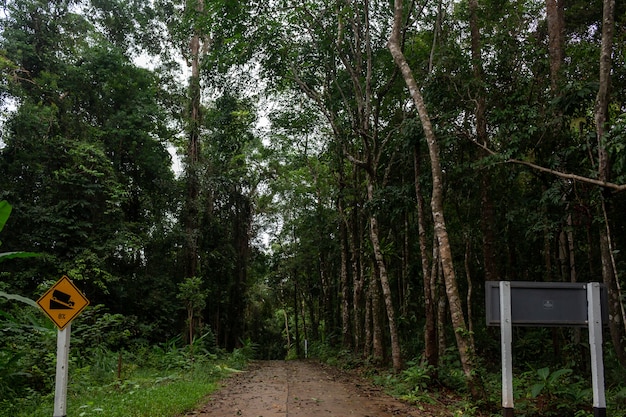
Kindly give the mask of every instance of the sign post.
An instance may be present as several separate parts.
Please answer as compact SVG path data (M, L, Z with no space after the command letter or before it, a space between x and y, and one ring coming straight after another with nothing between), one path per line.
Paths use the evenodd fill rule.
M59 280L36 302L55 324L58 328L57 343L57 357L55 387L54 417L66 417L67 400L67 389L71 325L71 321L79 315L89 303L85 297L69 279L66 275Z
M69 353L70 342L71 322L62 330L58 330L57 345L57 361L56 368L55 391L54 413L53 417L66 417L66 406L68 373Z
M598 283L574 283L507 281L487 281L485 289L486 293L486 312L487 326L501 326L502 379L502 395L503 417L514 417L513 396L512 353L511 349L512 339L512 326L573 327L588 327L590 348L593 391L593 407L594 417L606 417L606 405L604 387L604 374L602 348L602 335L603 323L608 323L608 314L606 288Z
M512 328L511 305L511 290L510 283L506 281L499 282L500 296L501 337L502 367L502 395L503 417L514 417L514 412L513 382L512 363Z
M604 374L602 344L602 317L601 308L600 283L589 283L587 287L588 303L588 323L591 363L593 398L593 411L594 417L606 417L606 405L604 383Z

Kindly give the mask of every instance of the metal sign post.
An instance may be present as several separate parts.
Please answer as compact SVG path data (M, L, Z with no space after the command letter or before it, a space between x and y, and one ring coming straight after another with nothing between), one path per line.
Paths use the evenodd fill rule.
M602 337L603 323L608 323L608 313L606 288L599 283L570 283L506 281L488 281L485 288L486 294L486 313L487 325L501 326L502 378L502 404L504 417L514 417L512 359L512 326L525 326L588 327L590 348L593 391L593 407L594 417L606 417L606 404L604 388L604 375L602 345Z
M593 395L593 409L594 417L606 417L606 403L605 396L603 359L602 344L602 322L600 292L600 284L596 283L589 283L587 287L588 303L588 323L591 363Z
M512 329L511 306L511 288L509 282L503 281L499 283L500 293L500 311L501 333L502 369L502 395L503 417L514 417L513 381L512 364Z
M68 377L69 355L70 338L71 328L71 322L62 330L58 330L57 345L57 359L56 368L55 391L54 412L53 417L66 417L67 400L67 385Z
M54 323L58 327L57 342L57 356L56 371L54 412L53 417L66 417L67 401L67 390L71 325L71 321L79 315L87 306L89 302L86 298L67 276L63 276L60 280L51 287L37 302L37 303L43 311Z

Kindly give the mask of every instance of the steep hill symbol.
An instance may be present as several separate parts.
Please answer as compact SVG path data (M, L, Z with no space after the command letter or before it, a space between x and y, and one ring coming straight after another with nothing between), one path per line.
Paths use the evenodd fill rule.
M54 290L52 296L50 300L50 310L72 310L75 303L71 299L71 295L58 290Z

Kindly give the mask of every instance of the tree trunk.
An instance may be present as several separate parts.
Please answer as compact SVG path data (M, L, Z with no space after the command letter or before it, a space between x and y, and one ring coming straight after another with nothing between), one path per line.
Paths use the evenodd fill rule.
M389 282L386 264L380 245L378 223L376 216L370 215L370 234L380 285L382 289L387 316L391 342L392 360L393 367L396 372L400 371L402 367L402 362L400 345L395 315L395 308L393 304L393 299ZM373 202L374 196L374 188L372 174L368 172L368 182L367 186L368 194L368 200Z
M294 286L293 290L294 312L294 323L295 337L296 357L301 359L300 340L299 330L298 323L299 319L298 317L299 311L298 304L299 306L298 299L297 272L294 269L293 274L293 278Z
M445 285L439 255L439 250L436 246L436 256L433 265L433 277L435 281L435 294L434 298L437 304L437 348L439 357L444 357L447 346L445 326L446 322L447 305L445 296L442 295L445 293Z
M372 272L370 275L370 284L369 288L371 312L370 314L372 325L372 330L371 334L372 338L372 343L371 341L373 359L375 363L382 363L385 355L384 350L382 324L380 314L381 310L380 305L380 289L378 277L378 273L376 265L373 265Z
M550 66L550 72L551 88L554 93L559 89L558 85L560 77L560 71L564 58L564 50L563 46L564 42L564 6L565 2L561 0L546 0L546 15L548 30L548 46Z
M409 302L411 295L411 287L409 284L410 269L411 251L409 235L410 235L408 214L405 210L403 214L404 221L403 234L402 267L401 279L398 280L398 297L400 301L400 317L407 317L409 306Z
M615 0L603 0L602 40L600 63L599 87L596 99L595 110L595 121L598 146L598 180L603 181L608 181L610 171L609 158L605 143L605 131L608 120L609 91L611 75L615 4ZM608 289L609 303L609 314L611 318L609 324L610 332L617 356L622 365L626 367L626 336L623 309L617 274L613 263L610 230L606 207L607 203L605 199L606 195L602 195L601 208L605 223L604 227L600 227L600 242L602 273L604 283Z
M417 201L418 230L423 279L423 289L425 320L424 337L424 358L427 364L435 368L438 366L439 357L437 347L437 339L436 316L434 301L432 296L433 288L431 284L431 277L429 255L426 240L427 236L424 203L424 199L421 192L420 179L420 165L419 144L416 144L414 148L415 189Z
M360 247L357 241L358 231L358 223L356 210L352 217L353 229L350 234L349 240L351 249L351 262L353 278L353 307L354 347L357 352L364 348L363 343L367 336L364 336L364 322L366 323L363 306L363 290L365 282L365 275L363 271L363 262Z
M342 344L343 348L348 349L352 346L352 336L350 330L351 326L350 319L350 282L348 268L348 259L349 255L348 244L348 235L345 222L341 222L339 226L340 230L341 264L340 268L341 282L341 301L342 335ZM343 201L338 201L338 210L342 219L346 216L343 207Z
M400 30L402 22L402 0L395 0L394 19L393 29L388 45L390 51L403 76L419 115L428 146L431 164L433 187L431 203L435 234L437 238L451 317L462 366L471 396L477 399L483 398L483 390L478 380L474 379L475 363L475 351L465 322L454 269L451 247L448 236L443 209L443 173L440 165L438 144L432 126L429 114L416 81L400 46Z
M286 306L283 310L284 316L285 330L287 341L287 350L289 351L291 348L291 340L289 327L289 323Z
M368 287L366 295L365 306L364 329L363 356L365 358L373 356L373 331L372 306L372 290Z
M478 19L478 0L469 0L470 18L471 48L473 75L477 87L475 103L476 133L476 140L489 149L490 143L487 131L486 102L486 93L484 87L484 73L482 65L480 34L480 29ZM494 245L496 240L494 229L495 222L494 205L491 196L491 170L485 169L480 181L481 197L481 225L483 237L483 262L486 282L500 279L497 267L495 249ZM485 150L480 151L482 157L488 156Z
M191 76L189 86L190 101L189 118L189 137L187 149L187 196L184 222L186 239L186 254L185 273L186 277L193 277L197 275L198 264L199 204L200 181L199 176L200 143L201 105L200 68L201 41L199 33L194 33L190 42L191 62ZM201 12L203 8L203 1L199 0L196 9Z

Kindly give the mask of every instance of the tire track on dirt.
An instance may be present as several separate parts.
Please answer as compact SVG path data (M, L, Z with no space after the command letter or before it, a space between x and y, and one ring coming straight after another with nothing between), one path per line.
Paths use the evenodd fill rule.
M383 417L390 416L415 417L451 415L446 413L424 411L388 396L358 377L311 361L259 361L251 363L248 369L244 372L234 374L224 381L224 386L212 396L208 403L200 409L186 414L185 417Z

